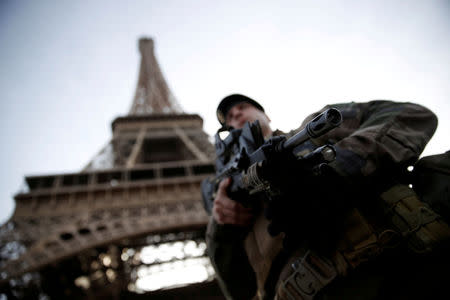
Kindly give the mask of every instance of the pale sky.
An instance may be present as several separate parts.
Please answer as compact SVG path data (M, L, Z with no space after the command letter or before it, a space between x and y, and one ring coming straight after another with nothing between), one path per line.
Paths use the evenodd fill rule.
M186 113L197 113L204 118L205 131L212 136L217 128L215 109L220 99L231 93L243 93L260 101L269 113L274 128L288 130L297 127L306 115L330 103L384 99L415 102L427 106L439 116L439 128L423 154L435 154L450 150L450 84L450 2L446 0L372 1L357 0L312 1L205 1L27 1L1 0L0 5L0 132L1 140L0 223L5 222L14 211L13 195L19 191L26 176L80 171L111 138L111 121L129 111L137 81L140 56L137 46L138 39L144 36L154 38L156 55L169 86Z

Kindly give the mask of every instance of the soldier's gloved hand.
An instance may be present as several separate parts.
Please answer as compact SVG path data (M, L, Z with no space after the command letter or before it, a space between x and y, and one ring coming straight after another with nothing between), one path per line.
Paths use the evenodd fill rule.
M227 193L227 189L231 182L231 178L226 178L221 181L218 188L217 194L214 200L212 212L212 215L215 221L219 224L229 224L239 226L250 226L254 221L254 216L253 212L251 208L244 207L241 203L237 202L230 198Z

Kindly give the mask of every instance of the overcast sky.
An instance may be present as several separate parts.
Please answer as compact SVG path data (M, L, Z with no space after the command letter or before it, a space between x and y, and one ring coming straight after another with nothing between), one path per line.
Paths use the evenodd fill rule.
M186 113L199 113L204 119L205 131L212 135L217 128L215 109L219 99L231 93L240 92L259 100L270 114L273 127L286 130L297 127L305 116L329 103L386 99L420 103L432 109L439 117L439 128L423 154L436 154L450 149L450 83L450 2L446 0L372 1L300 1L169 1L28 1L0 0L0 130L1 140L0 223L5 222L14 211L13 195L20 190L25 175L38 175L80 171L110 139L112 119L128 113L135 91L140 57L137 45L138 39L145 36L154 38L156 55L169 86Z

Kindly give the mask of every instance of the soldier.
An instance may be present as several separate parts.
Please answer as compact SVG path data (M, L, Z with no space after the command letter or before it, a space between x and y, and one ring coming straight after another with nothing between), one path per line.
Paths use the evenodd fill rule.
M411 225L409 216L423 209L423 205L408 187L394 184L401 181L407 167L416 161L437 127L437 118L429 109L416 104L377 100L364 103L350 103L330 105L306 118L301 127L327 108L334 107L341 111L343 118L341 126L312 142L318 144L333 143L337 153L336 159L331 165L334 175L326 187L310 186L313 192L303 194L305 187L278 206L271 207L266 203L250 207L246 207L230 198L226 192L231 179L225 179L221 181L216 194L206 236L209 255L216 271L219 283L227 299L417 299L430 298L433 290L445 287L444 282L448 283L448 276L441 276L438 266L447 268L448 264L442 260L442 255L418 254L422 252L431 253L430 249L449 237L448 225L442 223L436 215L427 210L429 221ZM222 126L242 128L246 122L259 121L265 139L282 132L271 130L269 118L260 104L251 98L237 93L223 98L217 109L217 117ZM301 206L315 197L320 205ZM439 233L430 238L429 228L424 226L430 226ZM407 213L396 210L398 205L410 208Z

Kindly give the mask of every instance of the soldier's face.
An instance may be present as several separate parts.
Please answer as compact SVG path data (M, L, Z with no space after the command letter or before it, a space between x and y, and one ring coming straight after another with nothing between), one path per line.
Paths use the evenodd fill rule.
M226 119L226 124L235 128L238 129L242 128L246 122L253 122L259 120L261 127L269 127L270 120L266 114L262 111L258 109L254 106L246 102L242 102L235 105L227 112Z

